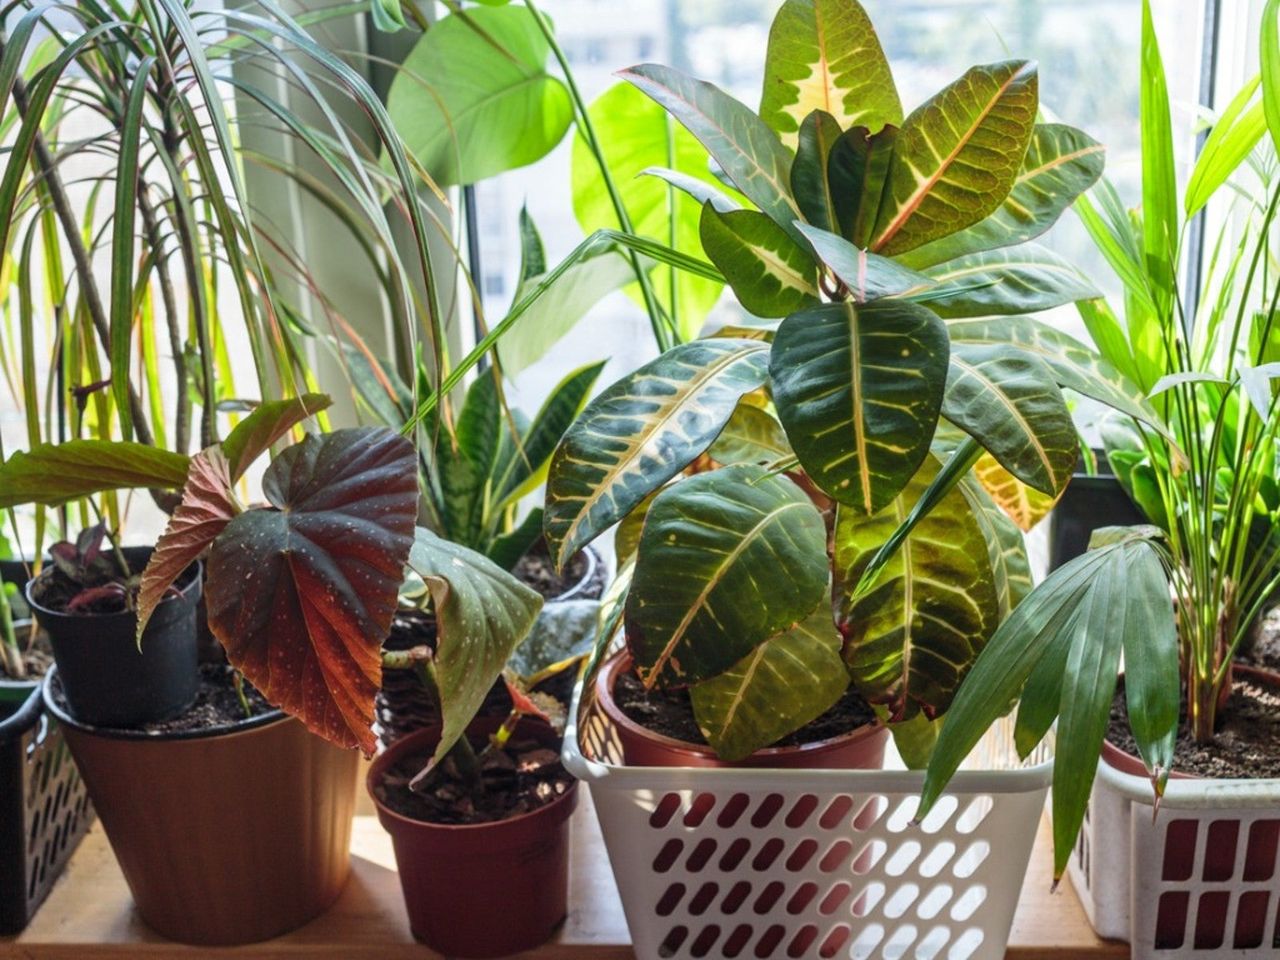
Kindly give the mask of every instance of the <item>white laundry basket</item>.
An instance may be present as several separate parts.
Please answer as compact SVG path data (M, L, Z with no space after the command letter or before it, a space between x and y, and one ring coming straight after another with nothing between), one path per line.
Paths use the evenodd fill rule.
M1208 960L1227 956L1239 960L1280 960L1280 873L1276 865L1280 845L1280 780L1170 780L1155 818L1149 780L1126 773L1100 761L1084 827L1068 869L1092 924L1101 936L1130 941L1133 960Z
M625 767L609 721L594 707L579 716L583 684L578 684L562 755L567 769L590 786L638 958L910 958L922 960L996 960L1002 958L1052 772L1050 762L1040 755L1034 764L1018 766L1008 729L997 730L980 751L985 760L998 756L1014 769L960 771L932 813L918 826L911 825L923 779L921 772Z

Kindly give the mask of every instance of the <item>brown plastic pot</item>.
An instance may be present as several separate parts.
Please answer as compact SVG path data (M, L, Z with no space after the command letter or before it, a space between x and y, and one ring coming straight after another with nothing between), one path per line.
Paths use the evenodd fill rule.
M366 781L383 826L391 836L413 937L447 957L498 958L534 948L548 940L567 914L569 850L569 819L579 800L576 781L564 794L538 810L500 822L471 825L442 825L407 818L383 805L375 789L388 769L407 754L431 752L440 739L438 724L401 737L373 762ZM542 722L522 721L513 736L537 740L554 750L559 750L559 737ZM467 736L479 748L502 722L497 718L480 718L470 725Z
M735 763L721 761L709 746L689 743L651 731L627 717L613 698L613 689L619 675L632 668L631 656L624 651L611 658L597 674L595 691L600 707L609 719L618 736L627 766L684 767L760 767L790 769L881 769L888 735L887 729L879 723L869 724L837 737L796 746L764 748Z
M331 906L346 883L359 756L310 734L299 721L276 711L220 728L170 735L97 728L71 718L54 695L57 668L44 679L44 704L59 722L143 920L164 937L194 945L232 945L266 940L302 925Z

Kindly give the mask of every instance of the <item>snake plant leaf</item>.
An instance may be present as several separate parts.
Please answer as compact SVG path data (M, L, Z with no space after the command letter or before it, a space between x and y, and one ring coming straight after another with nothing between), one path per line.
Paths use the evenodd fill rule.
M637 506L648 494L662 486L708 448L732 414L741 396L761 386L766 379L768 343L736 339L709 339L678 345L603 391L583 411L566 432L550 462L545 508L545 534L558 566Z
M1105 148L1080 130L1063 124L1036 124L1025 157L1011 191L994 213L967 229L931 242L902 255L901 262L916 269L923 269L967 254L1013 246L1036 238L1048 230L1068 207L1101 176L1105 161Z
M906 301L882 300L859 305L847 301L795 312L779 326L772 345L770 371L776 408L794 450L810 479L836 500L872 515L896 498L926 459L942 402L949 354L945 325L926 308Z
M820 258L849 290L855 301L861 303L886 297L926 291L933 292L934 279L905 267L890 259L859 249L842 237L822 229L798 222L797 227L806 237Z
M1010 345L982 346L953 345L942 414L984 446L1013 475L1039 492L1054 497L1066 487L1077 460L1079 442L1066 402L1045 362Z
M387 110L404 143L440 187L472 183L538 160L558 144L568 130L574 113L566 86L545 70L550 49L531 12L523 7L511 6L450 14L439 21L417 41L393 79L387 97Z
M837 508L833 563L836 624L845 640L844 659L854 684L871 703L886 706L891 722L909 720L920 712L933 719L946 711L970 664L999 623L1000 606L983 533L963 493L953 488L919 521L893 557L887 562L871 589L858 598L852 594L867 564L903 521L940 470L939 460L930 455L905 488L881 510L869 518L843 506Z
M1022 166L1033 130L1038 106L1038 80L1035 65L1021 60L974 67L919 107L903 122L894 150L887 189L879 211L869 249L886 256L900 254L973 225L994 212L1007 197Z
M790 479L753 465L738 465L695 475L670 486L655 499L645 521L625 613L627 643L645 685L695 683L727 671L764 641L808 617L821 602L829 580L825 524L816 507Z
M709 181L681 171L659 166L651 166L641 171L641 175L654 177L683 192L698 203L699 207L710 202L716 210L722 213L742 209L741 205L718 188L721 184ZM715 177L708 172L707 177Z
M776 15L770 31L759 115L790 146L794 146L803 121L815 110L822 110L834 118L842 129L861 124L875 131L887 124L901 124L903 111L887 59L868 15L856 0L787 0Z
M974 476L982 488L1003 513L1022 531L1029 531L1047 516L1059 498L1043 494L1017 479L988 453L983 453L973 468Z
M432 762L444 757L464 732L519 643L527 636L543 604L541 596L479 553L439 537L419 526L415 532L407 565L423 579L430 593L440 628L434 663L444 725Z
M990 567L992 571L1001 621L1030 593L1033 584L1025 541L1018 526L994 501L977 478L976 470L960 479L958 488L967 501L986 542Z
M504 427L494 370L489 370L477 377L469 387L454 430L439 430L435 437L433 464L439 492L436 508L444 531L451 540L476 548L481 547L486 491L497 454L501 432Z
M720 214L709 201L703 207L700 226L701 243L707 256L723 274L743 307L754 315L767 318L783 317L801 308L819 303L818 269L810 254L773 220L757 211L739 210Z
M793 453L782 426L771 413L752 404L740 402L727 423L708 451L709 458L722 465L749 463L768 465L789 459Z
M814 110L801 122L796 149L796 155L791 167L790 176L791 191L805 219L809 224L829 232L839 232L836 216L837 201L832 191L829 164L832 151L843 132L839 123L825 110Z
M0 509L29 504L56 505L109 490L137 488L178 489L185 483L190 460L187 456L132 442L78 439L56 444L37 444L27 451L15 451L0 467Z
M299 397L276 401L268 401L258 404L253 411L232 429L220 446L228 463L232 482L237 481L257 458L298 424L330 406L332 401L325 394L306 394Z
M998 249L968 254L926 269L924 273L935 285L929 289L929 308L945 319L1005 315L1018 315L1051 309L1065 304L1099 297L1100 293L1075 267L1053 252L1037 244L1027 243L1014 248Z
M381 645L389 630L410 549L418 506L417 457L410 441L382 427L343 429L319 436L311 435L280 453L268 468L262 486L269 508L248 510L235 516L212 544L206 591L209 627L226 650L229 661L273 704L298 717L313 732L340 745L374 752L373 701L381 682Z
M789 176L792 154L775 132L747 107L712 84L691 78L671 68L655 64L642 64L620 72L619 76L633 84L664 107L699 140L737 189L799 242L804 243L792 225L801 213L790 193Z
M840 656L841 642L827 605L820 603L812 615L788 630L763 642L729 669L689 688L695 719L703 735L721 761L738 762L761 748L767 747L819 717L838 701L850 684Z
M877 216L887 189L899 130L897 126L890 125L873 134L866 126L858 126L845 131L833 146L828 162L828 175L830 191L834 201L833 213L838 232L860 249L867 249L870 244Z

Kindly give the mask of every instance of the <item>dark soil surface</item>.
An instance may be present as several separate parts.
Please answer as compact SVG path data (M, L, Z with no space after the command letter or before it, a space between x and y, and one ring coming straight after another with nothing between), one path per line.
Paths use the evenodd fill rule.
M54 565L49 563L31 584L32 595L38 604L48 610L66 614L69 603L86 588ZM119 614L131 608L136 599L136 586L131 586L124 591L97 599L77 607L73 615L100 615ZM183 590L192 582L199 568L192 564L175 582L174 589ZM132 571L135 580L142 572L140 568Z
M545 541L539 540L535 546L519 560L512 572L517 578L540 594L547 600L555 600L579 584L587 572L590 562L585 550L580 552L571 559L561 574L556 572ZM607 573L603 563L597 563L595 573L590 582L574 593L572 599L597 599L603 594Z
M5 669L3 658L0 658L0 677L33 681L41 679L53 663L53 659L47 636L43 631L37 630L33 641L31 636L32 625L28 623L18 623L14 625L18 644L22 651L22 657L26 670L26 675L21 678L10 677Z
M380 801L399 814L418 821L449 825L477 824L501 821L534 811L550 803L569 789L573 779L563 767L556 752L534 740L511 740L503 750L493 751L484 759L482 776L483 792L473 797L456 776L450 761L446 758L444 770L419 793L409 790L409 782L428 764L430 752L410 754L389 769L381 783L375 785L374 790Z
M631 672L618 675L614 689L614 699L624 714L630 719L651 731L691 744L706 745L706 741L696 723L688 689L646 691L641 681ZM775 743L775 747L800 746L833 738L850 732L875 720L874 712L862 697L850 686L839 700L826 712L805 726Z
M1211 744L1199 744L1194 741L1186 724L1185 703L1183 709L1175 752L1174 771L1218 779L1256 779L1280 777L1280 692L1237 677L1225 709L1218 712L1216 737ZM1112 708L1107 741L1136 757L1139 751L1128 727L1128 717L1122 688L1118 688Z

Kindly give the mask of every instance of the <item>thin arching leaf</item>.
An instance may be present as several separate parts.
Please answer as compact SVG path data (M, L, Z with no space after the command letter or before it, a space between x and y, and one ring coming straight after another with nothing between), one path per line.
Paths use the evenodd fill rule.
M67 441L59 444L40 444L27 451L15 451L0 468L0 508L31 504L55 505L110 490L140 488L178 489L185 484L189 462L186 456L132 442L83 439Z

